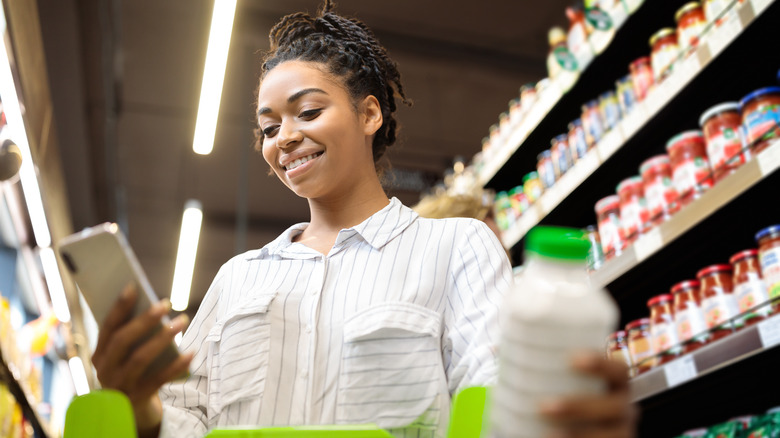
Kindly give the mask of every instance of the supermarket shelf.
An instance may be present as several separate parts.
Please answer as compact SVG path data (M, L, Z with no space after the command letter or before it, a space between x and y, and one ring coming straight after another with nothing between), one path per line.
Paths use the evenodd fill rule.
M639 103L629 115L621 120L616 128L610 131L584 158L580 160L531 206L511 228L505 231L502 240L505 246L510 248L516 245L533 226L539 223L552 211L561 204L602 165L622 148L626 147L643 128L660 113L715 59L735 40L740 36L743 30L765 11L772 1L761 0L743 3L733 20L726 21L720 28L713 29L712 33L697 49L695 53L684 60L671 76L655 88L645 101ZM522 139L528 136L526 132L517 130L508 144L513 144L515 135ZM542 102L545 117L552 107L550 102ZM537 122L535 117L531 122Z
M682 209L666 222L640 237L619 256L605 263L602 268L592 274L591 278L595 284L605 287L690 230L702 221L729 203L750 188L775 172L780 166L780 141L776 141L772 146L765 150L753 160L747 163L706 192L698 199Z
M780 345L780 315L775 315L757 324L748 327L663 365L652 369L632 379L630 383L632 400L638 402L679 386L737 362L750 358Z
M47 425L40 417L34 407L29 403L30 397L30 393L24 384L18 377L19 374L15 366L7 361L5 353L0 348L0 382L6 383L10 391L14 396L21 407L25 418L30 422L35 432L37 438L43 438L55 436L51 434Z

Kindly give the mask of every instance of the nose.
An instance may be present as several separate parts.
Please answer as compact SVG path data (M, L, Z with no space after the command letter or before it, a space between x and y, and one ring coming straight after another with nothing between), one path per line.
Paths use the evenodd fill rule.
M276 143L278 147L283 149L302 141L303 136L298 127L293 121L283 121L280 125Z

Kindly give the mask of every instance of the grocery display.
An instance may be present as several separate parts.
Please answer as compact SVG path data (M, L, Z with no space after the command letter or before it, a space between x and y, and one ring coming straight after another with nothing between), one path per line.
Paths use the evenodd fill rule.
M565 224L586 227L590 242L600 242L601 251L594 250L588 266L594 283L607 287L621 306L621 330L608 337L607 354L620 358L625 347L632 365L632 393L644 412L639 436L668 437L709 424L722 424L739 411L716 403L719 393L732 394L756 413L779 403L775 395L755 393L771 362L780 356L776 334L780 316L773 312L768 277L764 271L760 245L752 236L778 220L771 205L778 179L780 144L774 140L780 130L773 87L780 67L776 60L756 59L756 49L771 37L780 9L774 1L672 2L640 7L617 32L610 46L580 73L577 83L563 94L542 92L524 120L509 134L506 141L472 161L480 185L497 189L517 183L518 176L532 169L548 141L565 131L563 121L579 118L586 136L587 154L573 158L573 166L546 186L540 197L505 229L501 240L517 254L527 232L537 224ZM603 110L596 112L594 103L614 92L620 111L617 125L610 127ZM653 337L653 316L657 321L655 330L664 340L674 336L677 342L662 352L653 347L666 343ZM773 249L777 242L765 245L768 263L778 266ZM689 414L689 405L703 407ZM780 228L766 235L780 236ZM573 123L566 125L571 139Z

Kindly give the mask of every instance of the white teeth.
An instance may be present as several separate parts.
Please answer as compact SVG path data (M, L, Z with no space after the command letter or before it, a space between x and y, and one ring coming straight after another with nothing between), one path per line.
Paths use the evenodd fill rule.
M308 161L317 157L321 154L320 153L316 153L308 156L297 159L294 161L290 163L285 167L287 171L293 170L294 169L307 162Z

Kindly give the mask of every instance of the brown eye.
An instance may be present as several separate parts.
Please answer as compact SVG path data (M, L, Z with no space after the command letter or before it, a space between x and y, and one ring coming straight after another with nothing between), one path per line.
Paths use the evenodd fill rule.
M322 109L317 108L319 109L312 109L300 112L299 118L306 120L310 120L315 118L319 115L322 110Z
M263 129L262 132L264 137L267 138L273 137L276 133L279 127L275 126L271 126Z

